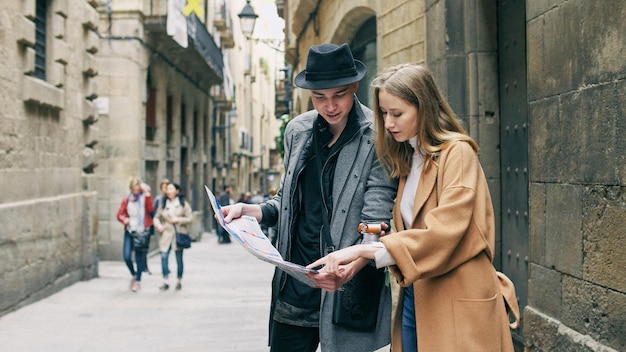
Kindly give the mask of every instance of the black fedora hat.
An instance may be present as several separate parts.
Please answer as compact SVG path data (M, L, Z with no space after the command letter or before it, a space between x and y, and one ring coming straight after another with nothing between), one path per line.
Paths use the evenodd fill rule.
M294 80L295 85L301 88L308 89L326 89L338 87L360 81L365 75L367 71L366 67L361 61L355 60L348 45L344 43L340 45L332 44L323 44L309 47L306 68L297 75Z

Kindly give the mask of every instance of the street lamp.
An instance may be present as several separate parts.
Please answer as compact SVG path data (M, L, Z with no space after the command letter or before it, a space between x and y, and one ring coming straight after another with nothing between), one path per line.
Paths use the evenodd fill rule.
M242 32L247 39L251 38L253 33L256 20L258 16L254 11L254 10L250 4L250 0L247 0L245 5L242 10L238 15L240 19L240 23Z

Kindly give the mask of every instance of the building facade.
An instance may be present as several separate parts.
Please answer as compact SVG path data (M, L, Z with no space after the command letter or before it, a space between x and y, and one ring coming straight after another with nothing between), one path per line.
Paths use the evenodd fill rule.
M0 12L0 49L3 59L0 65L0 87L4 108L0 114L0 180L6 188L0 207L0 218L5 229L0 234L0 253L4 259L0 264L0 315L47 296L77 281L98 276L98 260L122 260L123 225L115 218L121 202L128 193L131 177L140 177L151 187L153 196L159 194L158 185L163 178L179 183L194 212L195 220L190 233L196 239L214 228L213 214L204 191L204 184L217 191L227 184L237 191L265 192L279 183L281 163L275 141L281 124L274 111L276 82L283 66L282 37L272 32L268 21L278 20L274 2L265 1L257 6L259 21L253 37L249 41L240 33L237 15L244 4L222 0L197 2L184 0L23 0L10 2Z
M232 196L236 200L244 192L267 194L268 190L279 186L282 169L282 160L279 154L276 139L279 133L282 112L276 112L276 86L280 87L284 66L284 45L283 20L278 16L274 0L260 0L247 3L257 16L252 33L246 35L242 30L239 16L247 2L243 0L229 2L230 10L230 19L236 44L229 52L230 65L236 93L231 114L231 149L229 154L224 156L230 158L230 168L225 172L228 176L225 182L233 188Z
M232 36L215 28L214 20L223 9L215 3L203 3L194 8L186 1L145 0L141 1L108 1L100 3L100 50L97 56L99 71L97 104L101 131L98 178L98 256L104 260L119 260L123 238L123 226L115 218L122 199L129 193L129 180L137 175L152 187L153 196L159 195L159 180L167 179L180 185L183 193L192 206L195 218L191 232L192 238L197 238L213 225L212 214L203 186L211 185L215 159L212 151L216 149L213 128L229 110L224 85L225 69L222 51L232 46Z
M430 69L450 104L481 149L479 156L489 183L496 215L498 253L493 264L514 280L523 315L521 327L513 332L516 349L530 351L614 351L626 349L626 280L624 274L626 247L621 244L626 232L624 145L625 102L626 50L626 26L621 19L626 10L624 1L589 2L584 0L526 1L391 0L387 1L359 0L341 2L318 0L280 0L276 3L286 22L286 60L292 77L304 68L308 46L325 42L350 43L354 56L367 64L369 73L361 83L360 100L371 106L369 83L380 67L407 62L424 64ZM309 92L296 89L291 97L293 102L292 117L311 108Z
M4 3L0 15L0 87L3 107L0 112L0 183L3 187L3 196L0 202L0 257L0 315L51 294L77 281L93 278L98 275L97 236L97 146L99 130L98 118L93 100L97 97L95 78L98 72L95 57L99 49L97 29L99 23L96 1L74 0L23 0Z

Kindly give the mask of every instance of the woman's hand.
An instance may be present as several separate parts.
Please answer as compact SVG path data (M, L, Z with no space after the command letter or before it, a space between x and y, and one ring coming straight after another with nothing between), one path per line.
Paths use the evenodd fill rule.
M352 279L356 273L362 269L367 264L369 260L365 258L358 258L353 261L344 265L340 265L338 269L334 273L330 273L325 270L325 268L320 269L318 274L308 274L307 276L316 283L316 287L323 289L329 292L333 292L341 289L344 284Z
M162 233L164 231L165 227L162 225L155 225L155 229L156 228L158 232Z
M335 251L330 253L326 256L308 265L307 268L313 268L324 265L323 271L339 276L341 274L340 269L342 265L348 264L360 258L370 259L374 259L374 253L376 249L370 245L358 244Z
M149 185L145 183L141 183L140 186L141 190L144 194L146 196L151 196L151 189Z

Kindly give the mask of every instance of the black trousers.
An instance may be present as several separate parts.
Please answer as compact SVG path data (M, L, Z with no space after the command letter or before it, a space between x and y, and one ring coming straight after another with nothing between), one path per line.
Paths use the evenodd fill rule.
M319 327L301 327L272 321L272 331L270 339L270 352L315 352L319 344Z

